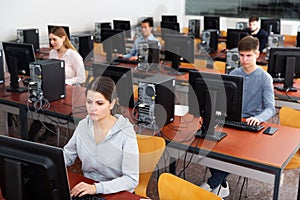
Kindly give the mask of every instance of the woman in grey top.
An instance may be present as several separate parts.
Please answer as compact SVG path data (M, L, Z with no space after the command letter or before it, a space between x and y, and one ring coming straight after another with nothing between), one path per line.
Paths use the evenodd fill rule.
M88 114L84 119L80 121L73 135L64 148L65 161L67 166L72 165L77 157L81 160L84 176L97 181L94 185L82 182L76 185L71 191L71 196L82 196L88 194L104 193L102 194L114 193L126 190L132 192L138 184L139 172L139 152L135 132L131 123L121 115L116 113L121 113L114 82L109 77L97 77L88 87L86 93L86 106Z

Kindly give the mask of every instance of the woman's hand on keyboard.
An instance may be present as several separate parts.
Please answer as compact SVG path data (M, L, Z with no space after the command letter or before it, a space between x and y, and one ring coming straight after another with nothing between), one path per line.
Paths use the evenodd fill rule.
M260 120L254 117L249 117L251 118L247 118L246 121L248 125L253 126L258 126L260 124Z
M89 184L82 182L79 183L75 186L72 188L71 192L71 196L74 197L79 196L79 197L89 194L94 195L92 194L96 194L96 186L93 184Z

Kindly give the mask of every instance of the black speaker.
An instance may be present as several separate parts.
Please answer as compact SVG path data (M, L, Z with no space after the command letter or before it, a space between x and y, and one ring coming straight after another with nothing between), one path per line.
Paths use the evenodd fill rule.
M83 60L93 60L94 58L94 50L93 52L94 46L94 39L93 35L89 34L84 34L80 35L71 35L71 39L70 37L71 42L73 45L78 51L81 56L82 56Z
M190 21L189 19L188 34L188 35L193 36L195 38L200 38L200 20L195 19L191 19Z
M201 41L201 46L205 48L205 50L209 53L217 51L218 47L218 45L219 31L215 29L207 29L209 30L205 30L202 32Z
M5 81L4 72L3 57L3 53L1 49L0 51L0 84L4 83Z
M40 99L41 96L50 101L54 101L65 97L66 94L65 89L65 63L63 60L53 59L47 60L39 60L35 62L30 63L30 73L31 83L29 84L30 98L35 99Z
M28 43L33 44L35 52L39 52L40 51L39 36L39 29L17 29L17 42L20 43Z
M154 128L154 129L162 127L167 124L174 120L175 96L175 78L167 76L161 75L154 75L156 76L146 78L138 83L138 101L137 105L138 115L138 122L145 125L145 127L150 128Z

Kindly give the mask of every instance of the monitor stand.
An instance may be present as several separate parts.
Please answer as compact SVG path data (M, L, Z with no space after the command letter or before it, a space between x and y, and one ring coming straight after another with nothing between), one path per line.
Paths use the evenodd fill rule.
M285 73L284 84L283 88L282 86L277 86L274 88L280 91L287 92L297 92L297 88L293 87L294 72L295 70L296 58L294 57L287 57L286 64L285 63L286 68Z
M214 132L210 133L207 131L205 131L201 129L200 129L196 132L195 137L198 138L206 139L214 141L219 141L221 140L226 136L228 135L226 133L213 130L212 131Z

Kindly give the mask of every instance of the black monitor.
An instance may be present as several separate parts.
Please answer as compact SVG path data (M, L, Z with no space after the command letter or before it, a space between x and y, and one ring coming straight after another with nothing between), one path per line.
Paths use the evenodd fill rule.
M176 70L176 71L180 71L180 62L183 62L194 63L194 38L191 36L183 35L179 35L167 34L165 38L165 60L171 61L172 63L172 68Z
M33 44L22 43L18 43L2 42L5 57L8 70L10 74L10 85L7 89L8 91L19 92L23 92L28 91L28 89L23 87L19 87L19 80L18 75L23 75L30 76L30 71L29 66L30 62L36 62Z
M55 25L48 25L48 37L50 33L50 30L54 27L58 26L62 27L65 31L68 37L69 40L70 38L70 31L69 26L65 26ZM49 45L51 48L51 43L49 40Z
M300 48L296 47L274 47L276 48L271 48L269 54L268 72L273 78L274 82L284 82L284 86L282 87L274 87L277 89L283 91L297 91L297 89L293 87L293 79L296 78L300 78Z
M174 23L175 22L176 24L177 20L177 16L175 15L162 15L161 17L161 21L164 22L173 22Z
M132 72L130 68L123 67L104 64L93 64L92 69L93 67L93 73L94 77L101 76L107 76L111 78L115 83L116 84L117 94L119 99L120 105L127 107L133 108L134 106L133 85L133 83Z
M116 29L123 30L125 33L125 37L127 38L131 38L131 28L130 21L126 20L113 20L113 28Z
M168 34L180 34L180 27L179 23L175 22L160 22L161 28L161 35L162 39L165 39L165 36Z
M222 123L225 120L236 121L240 122L242 118L242 107L243 85L243 77L225 74L207 73L196 71L189 71L189 82L190 86L188 94L189 113L195 116L201 116L203 119L202 125L200 130L198 130L196 136L204 137L207 139L215 140L219 140L223 138L227 134L215 131L215 126Z
M244 37L250 34L249 33L247 30L235 29L227 29L227 34L226 45L226 49L227 49L231 50L229 49L237 48L240 40Z
M64 159L63 150L60 148L14 138L6 136L0 135L0 185L2 194L5 199L15 199L13 200L30 199L58 200L65 199L71 199L66 170Z
M123 30L109 29L102 29L101 32L101 41L103 45L103 49L106 53L106 59L107 63L110 63L112 60L112 54L115 53L120 54L124 54L126 53L125 38L125 34Z
M281 27L280 19L261 19L261 25L260 27L266 31L269 33L267 34L272 34L270 33L276 34L280 34L280 25Z
M221 30L220 29L220 17L218 16L204 16L204 30L213 29Z
M138 46L138 60L139 64L138 67L139 69L148 71L150 69L155 69L158 67L160 60L160 52L159 43L158 41L154 41L148 40L150 41L144 41L139 43Z

